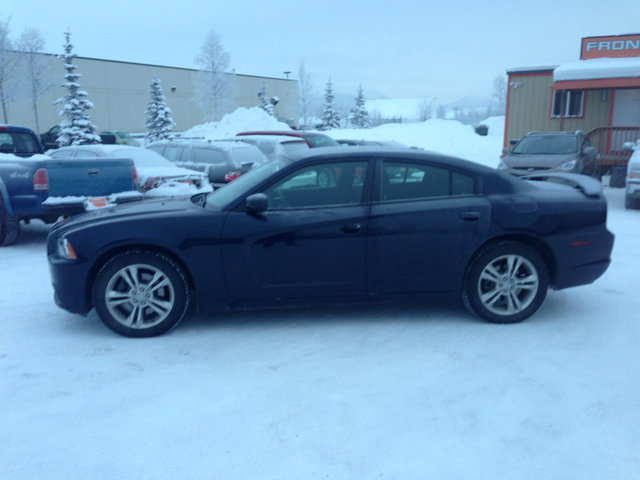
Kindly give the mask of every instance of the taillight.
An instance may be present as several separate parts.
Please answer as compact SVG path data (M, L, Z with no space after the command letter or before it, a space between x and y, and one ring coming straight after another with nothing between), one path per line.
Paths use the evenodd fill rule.
M48 191L49 187L48 182L48 175L46 169L42 168L36 171L33 176L33 187L35 191Z
M135 166L132 167L132 171L133 183L134 185L138 183L138 178L137 171L135 167Z
M231 171L225 174L224 179L225 182L229 182L233 180L234 180L242 175L242 172L238 170L234 170L236 171Z

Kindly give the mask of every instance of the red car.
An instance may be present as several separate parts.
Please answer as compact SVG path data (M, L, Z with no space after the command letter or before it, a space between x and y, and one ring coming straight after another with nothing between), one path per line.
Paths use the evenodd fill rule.
M289 130L291 131L255 131L238 133L236 136L254 135L269 135L290 136L304 139L310 148L326 147L335 146L340 146L340 143L327 135L315 132L295 131Z

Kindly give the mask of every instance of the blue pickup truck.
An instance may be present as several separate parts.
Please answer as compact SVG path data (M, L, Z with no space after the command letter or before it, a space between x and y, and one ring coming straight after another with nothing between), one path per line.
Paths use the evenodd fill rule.
M92 196L104 196L122 192L135 190L137 177L133 161L129 159L113 158L82 158L54 159L44 155L44 150L40 140L33 131L25 127L0 124L0 246L10 245L17 239L20 229L20 221L28 222L32 219L40 219L47 223L53 223L61 216L67 217L85 211L81 198ZM67 201L42 203L53 198L67 199Z

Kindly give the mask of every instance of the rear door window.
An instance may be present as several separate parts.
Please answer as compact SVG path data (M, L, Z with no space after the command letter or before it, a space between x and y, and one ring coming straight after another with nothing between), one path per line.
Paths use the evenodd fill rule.
M198 163L211 164L223 164L226 162L226 158L225 153L219 150L199 148L193 148L194 156L194 162Z

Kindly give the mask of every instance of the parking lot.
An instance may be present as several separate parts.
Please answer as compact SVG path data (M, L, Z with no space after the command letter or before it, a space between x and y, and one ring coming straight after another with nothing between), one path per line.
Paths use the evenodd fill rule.
M0 248L0 477L37 479L78 478L236 478L363 478L488 478L577 479L640 478L640 254L640 211L624 210L624 189L608 189L610 230L616 234L612 266L595 284L551 293L536 316L518 325L492 325L473 318L459 302L240 312L187 318L176 330L155 339L129 339L110 332L92 311L86 319L60 310L53 302L45 251L47 226L37 222L25 227L15 246Z

